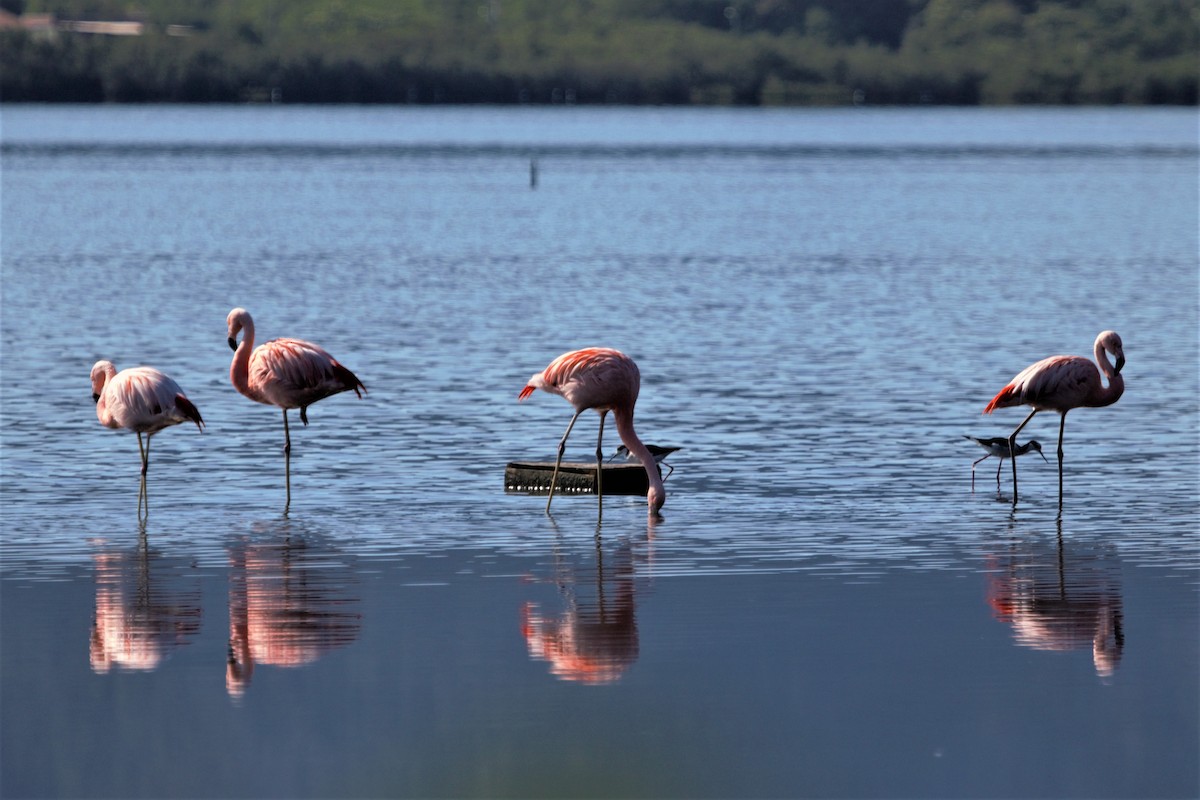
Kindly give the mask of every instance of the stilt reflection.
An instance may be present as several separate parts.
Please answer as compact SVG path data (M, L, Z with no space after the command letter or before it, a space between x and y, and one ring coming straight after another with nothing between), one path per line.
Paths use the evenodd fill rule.
M149 548L143 527L136 548L131 550L101 550L93 555L95 575L95 608L89 646L91 667L94 672L106 673L114 668L131 671L148 671L156 669L173 649L187 644L200 632L202 612L199 578L186 576L179 565L172 563L157 551Z
M560 679L594 685L609 684L618 681L638 658L640 646L636 615L635 553L628 539L622 539L615 547L605 548L597 534L593 562L583 554L564 555L560 542L554 549L553 580L557 584L562 604L561 612L543 611L538 603L526 602L522 614L522 629L531 658L547 662L553 675Z
M229 609L230 618L229 653L226 676L227 691L234 699L243 696L258 666L297 667L311 664L327 653L356 641L361 627L360 598L349 590L355 581L353 570L334 551L291 531L286 521L267 541L242 541L230 548Z
M1053 542L1039 537L1011 540L1007 550L991 554L989 560L992 570L988 583L988 601L998 619L1011 626L1017 643L1022 646L1044 651L1075 651L1091 648L1095 672L1102 678L1110 678L1119 666L1124 650L1123 614L1119 560L1114 548L1095 543L1064 543L1061 525Z

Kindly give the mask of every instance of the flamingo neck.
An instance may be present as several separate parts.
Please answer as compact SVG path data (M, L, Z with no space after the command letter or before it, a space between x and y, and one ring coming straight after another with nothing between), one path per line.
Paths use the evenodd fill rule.
M110 363L104 363L98 377L93 380L93 390L96 394L96 408L97 418L103 426L110 428L119 428L120 424L115 419L108 408L108 399L107 390L117 373L115 366Z
M662 506L666 496L662 480L656 463L648 448L641 441L634 430L632 410L614 408L613 412L619 437L630 453L637 457L646 471L649 484L647 498L651 514L656 514Z
M1106 406L1114 403L1122 396L1124 389L1124 379L1116 370L1109 358L1107 352L1101 343L1097 342L1094 349L1094 356L1101 372L1108 381L1107 387L1102 387L1098 392L1094 393L1088 404L1089 406L1098 407Z
M242 338L234 354L230 369L230 379L235 388L244 395L251 396L249 388L249 366L250 356L254 346L254 339L255 333L253 323L247 319L242 326Z

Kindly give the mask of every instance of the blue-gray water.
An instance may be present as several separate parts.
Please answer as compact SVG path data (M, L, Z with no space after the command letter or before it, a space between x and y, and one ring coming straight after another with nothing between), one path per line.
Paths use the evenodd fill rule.
M2 485L0 792L6 797L313 796L1178 796L1200 794L1200 426L1197 117L1193 110L747 110L2 107ZM559 497L547 518L542 498L503 494L505 462L552 457L571 408L546 393L517 404L524 381L562 351L588 345L617 346L638 360L643 379L635 424L646 441L678 447L662 520L648 526L644 498L610 497L598 530L594 497ZM1052 463L1024 456L1016 508L1007 464L997 496L994 458L981 463L972 494L969 464L984 453L961 436L1008 434L1025 412L980 414L990 397L1024 366L1052 353L1085 354L1106 327L1124 337L1126 393L1116 405L1067 416L1065 509L1058 518L1055 414L1038 415L1024 433L1043 442ZM319 342L360 376L370 393L325 399L292 425L292 504L285 517L280 414L238 395L229 383L225 314L239 304L254 314L260 340L291 335ZM97 424L87 372L98 358L163 369L180 383L209 423L205 434L180 426L154 437L145 528L139 527L137 440ZM595 448L595 415L577 424L568 456L586 460Z

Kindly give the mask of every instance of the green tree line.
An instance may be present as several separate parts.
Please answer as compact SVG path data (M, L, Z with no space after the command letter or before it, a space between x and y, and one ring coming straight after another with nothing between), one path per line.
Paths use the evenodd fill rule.
M1197 104L1200 67L1200 0L188 0L0 0L0 6L16 14L52 13L60 20L136 20L144 23L140 37L5 29L0 32L0 99L7 101L154 102L229 102L272 99L308 103L576 103L777 105L848 104Z

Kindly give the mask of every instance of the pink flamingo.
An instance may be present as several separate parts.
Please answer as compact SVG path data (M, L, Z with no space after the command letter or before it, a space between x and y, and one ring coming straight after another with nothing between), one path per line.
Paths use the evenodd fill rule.
M135 367L118 372L112 362L102 359L93 365L90 375L97 416L103 426L115 429L124 428L137 432L142 465L141 473L144 477L147 473L151 437L160 430L187 421L194 422L202 433L204 423L199 411L187 398L177 383L159 370L149 367ZM146 436L144 448L142 438L144 432Z
M543 371L532 376L518 396L522 401L537 389L562 396L575 407L575 412L559 444L546 510L549 511L567 439L579 415L586 409L595 409L600 415L600 426L596 450L598 503L602 511L602 440L605 416L609 411L613 412L619 436L629 452L638 458L645 468L649 482L647 498L650 514L657 514L665 502L665 492L654 457L637 436L633 426L634 409L640 387L640 373L634 361L623 353L611 348L586 348L566 353L553 360Z
M1081 356L1052 356L1032 364L1014 377L989 403L984 410L985 415L998 408L1022 405L1031 405L1032 411L1008 438L1008 450L1012 463L1014 504L1017 499L1017 460L1010 455L1017 453L1016 436L1038 411L1056 411L1061 415L1057 454L1059 471L1059 501L1061 509L1063 485L1063 437L1067 411L1079 407L1102 407L1115 403L1124 392L1124 380L1119 374L1125 363L1121 338L1115 331L1102 331L1094 342L1094 363ZM1101 373L1109 380L1106 388L1102 383ZM1107 358L1110 353L1115 359L1115 367Z
M355 375L319 346L299 339L279 338L254 347L254 323L249 313L243 308L233 308L227 318L229 345L235 352L230 369L230 381L240 393L258 402L282 408L285 431L285 455L292 450L286 410L299 407L301 421L307 426L307 407L321 399L351 389L361 398L360 388L364 393L367 389ZM239 345L236 337L240 331L243 337Z

